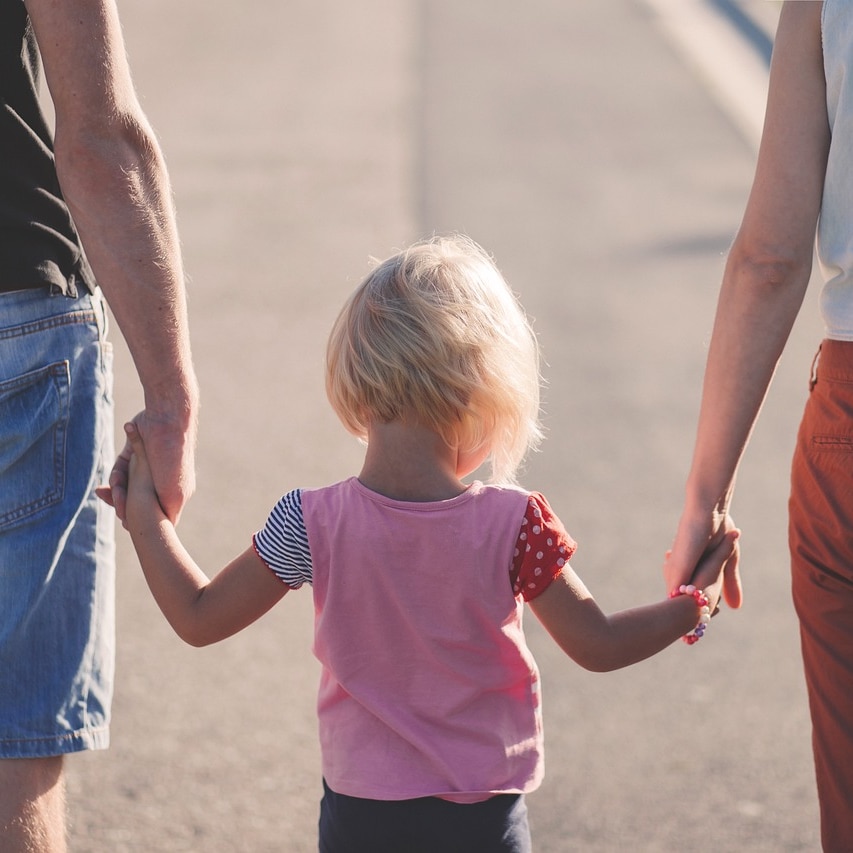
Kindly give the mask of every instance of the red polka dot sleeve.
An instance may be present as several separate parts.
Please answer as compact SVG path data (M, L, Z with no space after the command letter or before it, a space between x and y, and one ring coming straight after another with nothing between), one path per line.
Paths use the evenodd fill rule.
M515 550L510 575L514 593L529 601L541 594L560 573L578 546L566 531L561 521L553 512L545 498L534 491L530 495Z

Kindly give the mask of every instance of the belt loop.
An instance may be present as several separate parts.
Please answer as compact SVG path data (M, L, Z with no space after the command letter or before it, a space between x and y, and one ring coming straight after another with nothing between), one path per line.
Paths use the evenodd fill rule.
M67 277L67 285L65 295L70 298L74 299L78 298L77 278L73 272Z
M821 342L813 359L810 375L809 388L810 392L813 390L817 383L818 379L818 367L822 346Z
M106 303L102 290L96 285L90 295L101 339L106 339L109 329L109 320Z

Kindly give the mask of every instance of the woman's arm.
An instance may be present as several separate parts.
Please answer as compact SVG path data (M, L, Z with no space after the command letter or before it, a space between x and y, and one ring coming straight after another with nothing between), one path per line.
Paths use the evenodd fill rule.
M725 269L708 356L695 445L682 516L665 574L669 588L688 579L704 549L732 525L728 513L738 466L809 283L816 225L820 209L830 134L828 124L820 30L821 2L786 2L781 12L771 68L768 104L755 177L744 216ZM740 606L741 592L735 562L726 579L725 594L729 605Z
M198 647L214 643L238 632L259 618L276 604L289 589L266 565L251 547L238 556L210 580L194 561L182 544L173 525L160 506L140 433L131 423L126 429L132 452L129 475L126 526L130 534L148 585L159 607L177 634L187 643Z

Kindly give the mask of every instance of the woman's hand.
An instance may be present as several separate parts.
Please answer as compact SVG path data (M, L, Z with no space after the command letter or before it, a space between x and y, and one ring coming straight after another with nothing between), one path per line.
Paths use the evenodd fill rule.
M721 598L725 595L725 588L727 573L736 572L736 564L738 556L738 541L741 531L732 527L726 531L715 545L709 545L700 560L690 581L696 587L703 590L709 600L709 604L712 614L717 610ZM728 568L735 563L735 569Z
M707 582L704 576L710 555L735 531L739 533L730 515L726 514L722 516L709 517L704 524L691 523L682 517L672 548L667 554L664 566L664 575L668 591L684 583L692 583L702 588L706 587L700 582L700 573L704 572L702 579ZM713 578L721 584L722 596L729 607L736 609L742 605L742 588L739 570L740 548L738 537L732 539L730 555L725 560L720 578Z

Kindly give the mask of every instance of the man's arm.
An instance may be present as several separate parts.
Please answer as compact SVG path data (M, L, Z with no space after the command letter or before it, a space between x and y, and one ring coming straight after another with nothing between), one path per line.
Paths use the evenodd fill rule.
M167 514L175 521L194 488L194 456L198 390L190 352L183 270L169 180L160 148L135 95L114 0L26 0L56 112L55 156L60 186L80 235L87 257L128 345L144 390L144 411L135 418L148 448L158 492ZM110 479L118 515L123 518L127 455L125 448Z

